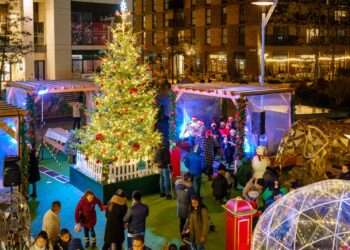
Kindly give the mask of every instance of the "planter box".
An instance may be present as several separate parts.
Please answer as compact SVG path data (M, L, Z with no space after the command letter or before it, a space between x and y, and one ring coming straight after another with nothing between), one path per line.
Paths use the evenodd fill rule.
M104 203L107 203L112 196L118 188L122 188L126 193L129 198L134 190L140 190L143 195L147 195L152 194L159 193L159 174L155 174L128 180L107 184L103 184L96 181L85 175L72 166L70 169L70 183L77 188L83 192L90 190L96 194Z

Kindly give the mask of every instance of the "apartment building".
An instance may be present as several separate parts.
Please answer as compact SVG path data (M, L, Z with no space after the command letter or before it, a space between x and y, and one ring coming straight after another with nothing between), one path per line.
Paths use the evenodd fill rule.
M153 70L174 79L191 76L197 80L212 78L220 80L256 80L259 73L260 33L260 26L262 9L251 4L251 0L135 0L133 8L133 21L135 31L140 32L140 41L143 45L143 53L145 57L153 66ZM267 28L266 35L266 79L286 81L298 79L331 78L338 74L348 74L350 67L350 57L349 53L350 43L350 0L280 0Z
M109 38L110 34L109 30L114 21L115 13L119 8L119 4L120 0L20 0L23 16L31 18L31 21L24 23L24 29L32 34L29 39L34 45L33 52L26 55L23 63L19 65L7 65L8 69L6 77L7 80L33 80L31 79L44 80L77 79L86 78L90 76L99 69L101 63L100 59L106 48L105 44Z

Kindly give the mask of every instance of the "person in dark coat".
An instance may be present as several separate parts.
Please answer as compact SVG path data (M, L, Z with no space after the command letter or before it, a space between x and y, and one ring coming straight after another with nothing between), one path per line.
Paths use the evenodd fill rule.
M204 138L203 139L203 146L202 146L204 154L204 168L207 174L209 180L211 180L211 179L213 172L214 153L215 143L211 130L207 130Z
M184 159L184 163L185 165L192 177L194 190L197 195L200 196L201 182L201 177L203 166L203 162L199 152L198 148L194 147L195 148L191 152L186 155Z
M235 140L235 130L233 129L230 130L230 135L226 137L224 137L223 142L223 147L225 160L229 167L233 163L235 155L235 149L236 145Z
M218 169L218 174L213 180L212 184L213 194L215 198L215 200L221 203L224 202L224 199L227 195L228 188L228 184L227 180L225 176L226 172L225 166L222 164L221 164Z
M37 188L36 183L41 180L40 179L39 162L39 160L35 146L35 144L34 143L31 147L29 158L28 169L28 176L29 174L28 180L31 185L32 183L32 193L30 196L34 198L38 197L37 196Z
M94 228L96 221L97 223L95 206L98 205L102 212L104 210L104 206L102 202L96 197L94 193L90 191L86 191L86 192L79 202L75 210L75 219L76 223L81 225L83 227L84 231L84 236L85 248L88 248L90 245L90 240L89 236L91 235L92 239L91 240L91 246L94 247L96 246L96 234Z
M146 218L147 218L149 214L149 210L148 206L142 203L141 200L142 196L140 192L141 191L134 191L132 195L132 205L128 210L124 218L124 223L128 224L127 225L128 237L128 249L131 249L133 244L133 239L136 237L140 237L144 239L145 235L146 225Z
M191 176L189 173L185 173L183 177L175 182L175 186L177 205L177 215L180 221L180 233L181 237L184 229L184 226L188 217L191 198L192 195L194 195L194 190L192 186Z
M350 180L350 164L343 164L342 166L342 170L340 171L342 171L338 178L338 179L349 180Z
M85 249L83 247L80 239L73 239L69 231L70 230L63 228L65 229L62 229L58 238L53 247L53 250L81 250Z
M68 250L68 247L71 240L71 235L68 230L64 228L65 229L61 229L59 236L55 243L54 242L53 250Z
M124 232L124 223L123 219L127 211L127 199L123 190L119 188L109 201L106 213L106 224L103 250L107 250L111 249L118 250L122 250L122 245L124 241L125 237ZM112 247L113 243L115 246L114 248Z

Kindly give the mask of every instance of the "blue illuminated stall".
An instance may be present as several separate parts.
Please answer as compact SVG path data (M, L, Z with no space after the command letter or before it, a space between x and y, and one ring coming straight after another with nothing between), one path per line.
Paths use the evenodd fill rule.
M173 91L176 93L176 135L178 139L183 138L185 129L191 121L193 116L204 122L205 127L209 128L211 121L217 121L226 116L235 114L232 110L239 111L239 100L244 99L246 103L245 109L244 126L245 135L244 139L243 148L245 155L250 156L255 153L255 148L259 145L265 145L268 149L269 153L275 153L280 142L283 136L289 129L292 123L292 98L295 90L284 84L259 86L255 84L248 84L242 85L230 83L211 83L205 84L198 83L194 84L185 84L172 86Z
M21 152L22 152L20 140L20 132L19 134L21 124L23 124L25 112L24 110L13 106L6 103L0 100L0 188L2 185L2 171L5 158L21 158Z

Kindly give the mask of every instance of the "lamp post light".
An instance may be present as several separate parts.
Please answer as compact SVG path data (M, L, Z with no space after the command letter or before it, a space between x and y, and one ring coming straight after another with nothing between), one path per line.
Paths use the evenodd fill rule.
M257 0L250 3L253 5L255 5L263 8L270 7L267 14L266 14L264 10L262 14L261 29L261 42L260 61L260 71L259 82L262 87L264 85L265 71L265 33L267 24L273 13L278 3L278 0Z

